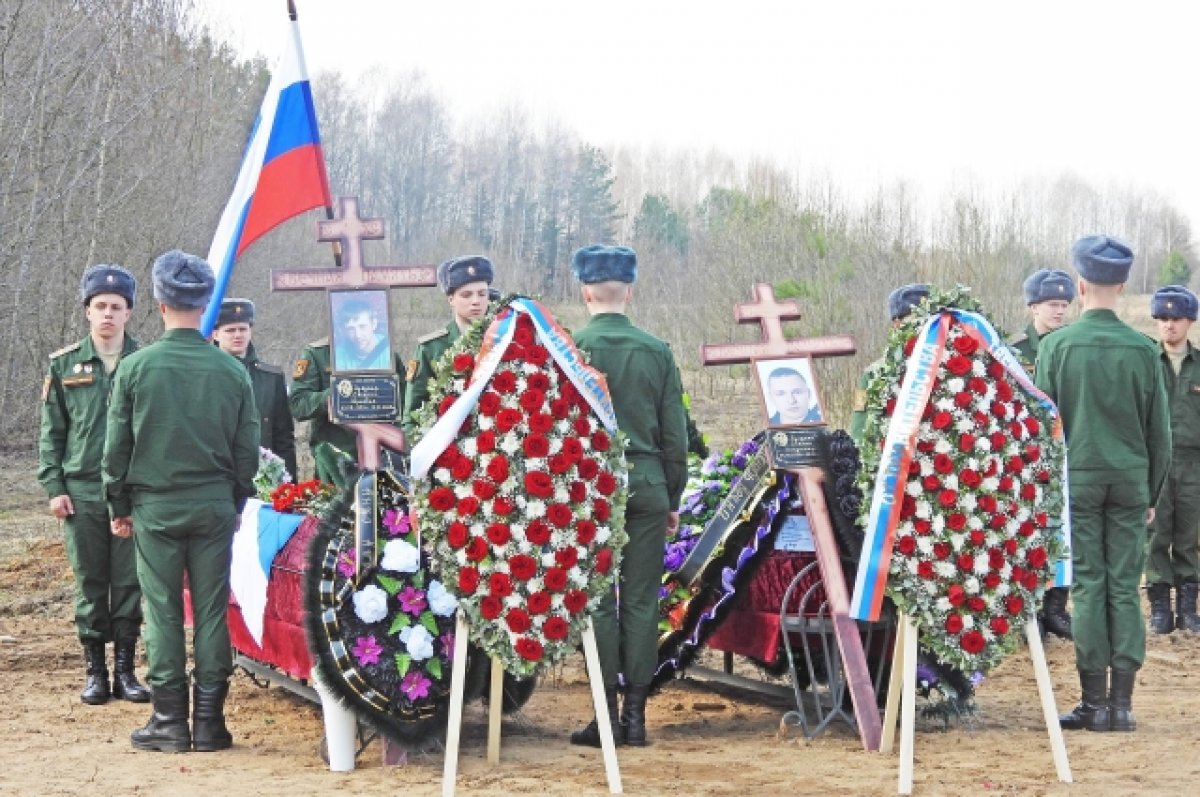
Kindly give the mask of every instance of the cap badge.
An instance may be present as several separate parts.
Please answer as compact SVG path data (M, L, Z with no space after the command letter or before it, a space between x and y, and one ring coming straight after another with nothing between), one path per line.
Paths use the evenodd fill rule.
M107 283L111 284L115 282L115 277L113 274L109 274L106 279Z
M468 274L471 276L475 276L476 274L476 268L474 265L470 265L467 270Z

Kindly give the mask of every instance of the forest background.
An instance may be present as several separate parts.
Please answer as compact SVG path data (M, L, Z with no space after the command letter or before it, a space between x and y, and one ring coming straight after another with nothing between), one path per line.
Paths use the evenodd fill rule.
M1103 232L1127 239L1138 253L1128 288L1143 295L1168 282L1189 281L1196 254L1188 219L1165 198L1148 189L1093 185L1075 174L1021 181L998 193L965 187L924 202L902 181L881 186L867 198L850 196L833 181L799 177L769 160L740 160L720 153L594 145L560 124L534 125L521 106L461 120L419 73L351 83L336 71L312 76L332 194L359 196L362 214L385 219L386 241L366 244L367 264L434 264L451 256L483 252L496 263L498 287L539 297L570 327L585 322L568 266L574 248L596 242L629 244L638 250L642 271L631 316L673 346L690 393L713 407L730 406L752 380L748 368L702 368L699 344L753 340L759 331L733 322L733 304L750 300L752 283L770 282L780 298L796 298L804 317L786 326L789 337L849 333L857 340L858 355L817 362L822 397L835 425L845 425L858 372L880 353L887 327L886 296L895 285L915 281L967 284L1009 333L1024 327L1020 282L1038 267L1069 268L1069 246L1081 234ZM0 0L0 332L0 440L4 448L28 450L36 444L39 389L48 354L86 333L78 295L78 278L89 263L114 262L132 269L142 283L131 329L144 342L161 333L149 285L150 265L170 247L206 254L269 78L267 62L243 59L208 33L190 0ZM250 297L259 307L255 343L262 358L289 368L305 343L328 334L327 308L322 294L269 294L269 269L331 266L331 248L315 240L318 210L285 224L254 245L239 261L229 295ZM445 325L449 310L436 288L392 291L392 344L407 358L418 336ZM754 430L749 419L744 428L720 430L723 441L740 440Z

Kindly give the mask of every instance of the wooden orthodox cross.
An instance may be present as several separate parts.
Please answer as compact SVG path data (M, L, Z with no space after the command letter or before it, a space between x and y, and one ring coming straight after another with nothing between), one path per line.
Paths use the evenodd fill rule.
M820 468L805 467L792 470L798 477L798 485L811 528L817 560L828 602L838 648L843 662L846 684L851 694L859 735L866 750L879 750L882 728L874 692L857 624L849 615L850 598L822 488L824 473ZM759 323L762 336L760 342L743 344L705 344L701 346L701 360L706 365L723 365L747 363L759 358L798 356L826 357L852 355L857 351L852 336L842 335L791 340L785 338L782 322L799 319L801 315L795 300L777 301L770 284L754 284L755 302L736 304L735 317L739 323Z

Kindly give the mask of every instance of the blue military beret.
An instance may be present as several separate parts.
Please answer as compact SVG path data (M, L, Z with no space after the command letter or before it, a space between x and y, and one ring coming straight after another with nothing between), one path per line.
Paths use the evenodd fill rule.
M129 306L133 306L136 296L136 279L130 271L118 265L96 264L87 268L81 278L80 293L82 304L87 305L94 296L105 293L115 294L125 298Z
M610 281L615 281L632 284L637 280L637 253L631 248L620 246L591 245L578 249L572 256L571 268L576 279L585 284L592 284Z
M892 291L888 298L888 309L891 320L901 320L910 314L911 310L930 294L929 285L920 283L915 283L899 287Z
M1103 235L1090 235L1079 239L1072 248L1072 255L1075 266L1084 280L1097 285L1116 285L1126 282L1133 262L1134 256L1130 247L1118 239Z
M1181 285L1169 285L1158 289L1151 298L1151 317L1157 319L1169 319L1182 318L1194 321L1197 319L1198 303L1197 296L1187 288Z
M255 322L255 305L250 299L230 298L222 301L216 322L215 328L234 323L243 323L253 326Z
M215 283L214 273L210 265L202 258L172 249L157 258L152 268L153 293L156 299L169 307L182 310L204 308L211 298Z
M439 265L437 271L437 280L439 288L446 294L450 294L464 285L474 282L483 281L490 285L494 278L494 269L490 260L482 256L465 256L448 260Z
M1076 292L1073 278L1065 271L1054 269L1041 269L1032 274L1024 281L1023 290L1026 304L1031 305L1051 300L1073 301Z

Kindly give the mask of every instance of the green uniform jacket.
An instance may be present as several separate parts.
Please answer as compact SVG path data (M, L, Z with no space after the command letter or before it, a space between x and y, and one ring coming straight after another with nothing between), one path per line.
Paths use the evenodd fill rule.
M328 404L331 381L330 346L328 337L309 343L295 364L291 389L287 400L294 419L310 421L309 447L314 450L321 442L327 442L357 460L357 437L353 431L330 421L328 410ZM392 355L398 379L398 396L403 397L405 393L405 376L398 358ZM399 410L403 418L404 405Z
M856 445L861 446L863 433L866 425L867 389L874 376L874 372L882 365L883 359L872 362L860 376L857 387L852 412L849 433Z
M1189 341L1186 355L1182 361L1179 374L1176 375L1165 352L1160 355L1169 399L1174 458L1190 461L1200 460L1200 353Z
M633 325L625 315L617 313L602 313L593 316L587 325L574 336L577 346L589 354L591 364L605 375L621 431L628 437L626 454L632 466L636 469L640 460L658 460L665 476L670 508L678 507L686 481L687 433L681 385L676 364L667 344Z
M1031 365L1035 364L1041 336L1039 336L1033 323L1030 323L1025 329L1023 334L1014 339L1011 343L1011 347L1024 357Z
M1037 353L1036 384L1056 402L1062 414L1069 453L1070 480L1079 484L1100 484L1127 481L1134 474L1146 474L1151 507L1156 503L1169 469L1171 458L1171 435L1169 409L1158 346L1150 339L1120 321L1113 311L1105 309L1086 310L1078 321L1041 340Z
M239 512L247 499L256 493L253 480L258 468L259 422L250 379L245 368L230 355L211 345L194 329L168 329L158 341L130 355L116 372L107 419L107 436L102 462L103 483L111 517L129 517L134 504L156 500L232 500Z
M283 372L279 367L262 362L251 343L244 358L239 358L248 371L252 384L260 422L260 446L270 450L282 459L293 478L298 480L295 447L293 419L289 407L287 386Z
M50 497L69 495L76 499L102 501L101 466L111 385L114 375L107 374L90 336L51 354L49 370L44 382L39 445L40 460L38 478ZM126 334L119 364L139 348L139 343Z
M412 360L408 362L407 383L404 404L406 409L403 426L406 435L412 438L416 433L417 425L413 414L423 406L429 397L428 383L435 376L434 365L461 335L457 322L453 318L444 330L439 330L419 338ZM416 442L410 439L410 446Z

